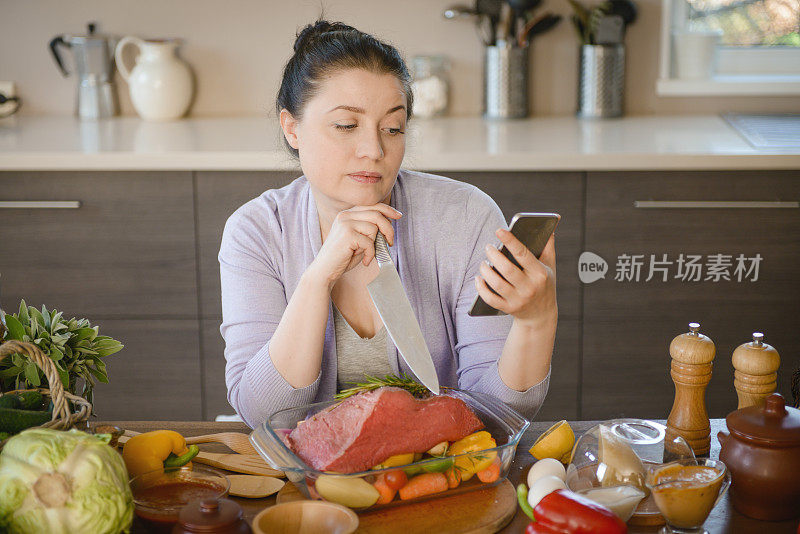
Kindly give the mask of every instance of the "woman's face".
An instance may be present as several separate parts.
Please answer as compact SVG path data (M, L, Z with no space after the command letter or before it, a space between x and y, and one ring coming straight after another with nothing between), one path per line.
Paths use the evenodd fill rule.
M373 73L359 69L342 70L322 82L318 94L307 102L302 118L298 123L285 109L281 113L281 124L289 144L298 150L302 170L314 189L316 198L322 193L325 203L338 211L358 205L371 205L386 199L395 182L405 152L406 97L400 82L394 75Z

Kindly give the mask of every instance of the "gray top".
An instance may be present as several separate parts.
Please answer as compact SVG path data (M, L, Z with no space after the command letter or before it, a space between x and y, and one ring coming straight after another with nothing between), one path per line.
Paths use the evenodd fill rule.
M392 374L393 370L389 362L388 337L386 328L382 326L378 332L371 338L363 338L355 331L336 307L332 305L333 311L335 340L337 355L337 391L351 387L353 383L363 383L365 375L376 377L383 377L388 374Z
M498 362L514 318L510 317L472 317L467 314L476 293L474 279L485 256L485 244L499 244L494 231L506 225L502 212L493 200L474 186L440 176L401 169L392 190L390 204L405 215L393 223L396 245L388 247L433 359L441 385L493 395L530 419L537 413L547 394L550 375L524 392L511 389L499 377ZM336 392L338 372L332 308L327 322L320 371L314 383L295 389L276 369L270 355L270 342L289 300L322 245L319 217L309 182L303 177L280 189L271 189L239 208L226 223L219 254L223 316L221 332L225 341L226 375L229 402L251 427L262 424L274 411L333 399ZM393 373L413 374L392 344L388 349Z

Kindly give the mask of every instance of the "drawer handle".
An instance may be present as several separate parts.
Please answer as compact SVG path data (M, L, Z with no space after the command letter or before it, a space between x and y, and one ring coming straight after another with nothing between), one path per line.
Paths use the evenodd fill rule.
M81 201L0 201L0 209L77 209L81 207Z
M761 209L765 208L774 209L793 208L795 209L800 207L800 202L794 201L644 201L638 200L634 202L634 208L647 209L691 209L695 208L704 209L714 209L718 208L731 209Z

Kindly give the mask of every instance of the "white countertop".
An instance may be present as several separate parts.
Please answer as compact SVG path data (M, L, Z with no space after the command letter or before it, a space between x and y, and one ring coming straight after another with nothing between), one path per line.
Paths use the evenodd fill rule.
M404 168L433 171L524 170L627 170L800 169L800 149L770 152L754 149L719 116L638 116L607 120L580 120L573 117L546 117L521 120L496 121L472 118L413 119L408 134ZM299 166L282 147L277 120L255 117L215 118L194 118L162 123L146 122L134 117L121 117L97 121L80 121L73 117L19 116L0 120L0 170L298 170Z

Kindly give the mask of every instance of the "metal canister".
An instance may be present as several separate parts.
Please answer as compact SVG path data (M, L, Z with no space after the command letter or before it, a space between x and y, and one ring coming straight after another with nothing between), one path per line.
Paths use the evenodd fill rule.
M623 113L625 55L625 46L619 43L614 45L582 45L580 51L578 102L578 118L599 118L620 117Z
M504 46L485 46L484 75L484 118L520 118L528 115L528 47Z

